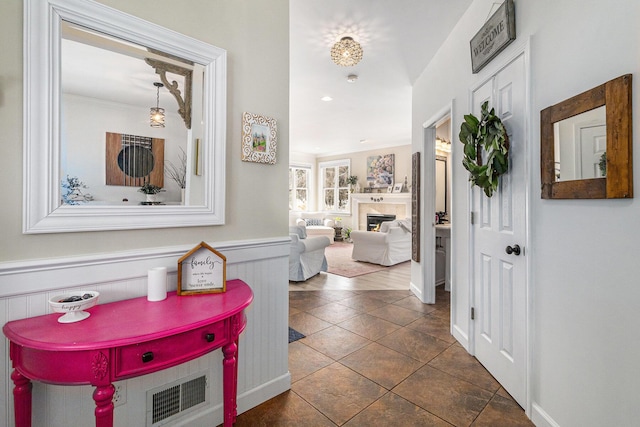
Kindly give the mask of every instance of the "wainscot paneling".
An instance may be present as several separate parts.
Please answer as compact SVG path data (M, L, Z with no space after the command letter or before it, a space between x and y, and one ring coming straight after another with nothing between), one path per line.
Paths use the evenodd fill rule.
M249 284L254 293L254 301L246 311L248 324L239 341L238 413L243 412L291 388L288 369L288 260L290 240L283 238L215 243L207 242L227 257L227 279L240 279ZM179 246L79 257L7 263L0 263L0 322L3 326L7 321L50 313L47 298L69 291L89 289L99 291L101 304L146 295L147 270L154 267L167 266L169 273L169 291L176 289L177 260L199 242L189 246ZM218 350L195 360L167 370L120 382L125 392L124 403L115 408L114 426L144 426L146 422L146 391L198 373L207 373L209 377L210 404L200 410L189 413L170 424L176 426L218 425L222 423L222 353ZM89 427L94 425L92 386L56 386L33 382L33 427ZM0 425L14 427L11 370L8 340L3 336L0 345L0 403Z

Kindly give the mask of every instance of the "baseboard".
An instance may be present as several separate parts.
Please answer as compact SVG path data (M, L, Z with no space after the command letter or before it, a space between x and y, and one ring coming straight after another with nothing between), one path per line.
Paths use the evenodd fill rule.
M286 374L265 383L255 388L238 395L237 404L238 414L245 412L278 395L290 389L291 387L291 375L289 371Z
M417 297L418 297L420 301L424 301L424 297L423 293L422 288L417 286L412 282L410 282L410 289L413 294Z
M470 352L469 339L468 335L456 325L453 325L452 328L451 332L454 337L463 347L467 352Z
M533 401L532 406L531 420L535 426L540 427L560 427L560 425L553 420L546 411L545 411L537 404Z

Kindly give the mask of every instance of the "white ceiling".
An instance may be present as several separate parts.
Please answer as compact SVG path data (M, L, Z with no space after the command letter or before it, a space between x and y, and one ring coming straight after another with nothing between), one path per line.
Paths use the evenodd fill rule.
M290 0L290 151L320 155L338 154L407 144L411 144L411 87L453 28L473 0ZM344 35L350 35L363 46L364 53L362 61L353 67L341 67L331 62L330 47ZM359 75L355 83L346 82L349 74ZM333 97L331 102L320 101L323 96Z
M290 151L320 155L337 154L411 144L411 87L469 5L472 0L290 0ZM66 41L63 45L63 86L67 92L84 94L114 101L125 99L128 104L155 106L156 92L153 82L160 81L153 69L140 60L82 44ZM363 46L363 60L354 67L341 67L331 62L330 47L344 35L350 35ZM177 110L177 104L167 90L160 90L160 106L170 111ZM346 81L349 74L359 75L355 84ZM331 102L320 101L323 96L333 97ZM88 61L89 56L97 59Z

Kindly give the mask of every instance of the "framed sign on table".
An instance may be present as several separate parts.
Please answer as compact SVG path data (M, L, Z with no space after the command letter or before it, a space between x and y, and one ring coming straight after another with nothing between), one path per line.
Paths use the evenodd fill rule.
M214 293L226 292L226 257L205 243L206 242L202 242L178 260L177 295L184 295Z

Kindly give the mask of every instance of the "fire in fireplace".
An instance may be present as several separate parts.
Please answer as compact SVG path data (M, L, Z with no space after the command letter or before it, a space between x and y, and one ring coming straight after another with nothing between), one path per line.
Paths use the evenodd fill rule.
M367 214L367 231L377 230L382 222L395 220L397 215L383 214Z

